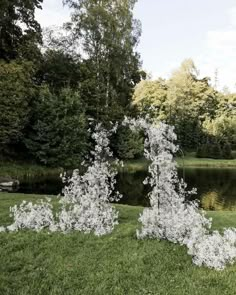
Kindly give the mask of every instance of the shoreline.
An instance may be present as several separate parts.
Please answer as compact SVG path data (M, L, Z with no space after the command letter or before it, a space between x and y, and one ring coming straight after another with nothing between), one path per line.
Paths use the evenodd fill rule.
M62 167L55 168L43 166L37 164L17 163L5 162L7 163L0 163L0 177L7 177L21 180L26 178L58 176L64 171ZM220 169L224 168L236 169L236 159L228 160L218 159L200 158L196 158L192 156L187 155L184 159L180 158L176 158L177 163L179 168L205 168L212 169L210 168ZM145 159L136 159L134 160L126 160L123 167L118 167L118 172L133 172L148 169L148 161Z

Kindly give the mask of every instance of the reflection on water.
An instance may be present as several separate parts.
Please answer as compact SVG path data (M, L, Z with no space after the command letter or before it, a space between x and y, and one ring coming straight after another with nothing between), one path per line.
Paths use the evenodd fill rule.
M202 195L201 200L201 205L203 209L208 210L223 210L225 205L225 203L224 199L221 199L219 193L215 191L211 191Z
M213 168L186 168L184 174L182 169L178 169L179 177L183 177L185 174L185 179L189 189L196 187L198 191L197 195L192 196L192 199L197 199L201 201L201 206L207 210L236 210L236 169L228 168L229 169ZM143 185L142 182L148 174L144 170L132 173L125 172L118 175L118 184L117 186L119 190L125 197L121 202L133 205L141 205L148 206L148 201L147 194L150 189Z
M50 177L33 178L27 179L22 180L18 190L16 191L20 193L31 194L54 195L56 195L60 194L64 186L58 174L58 176L54 176L50 175Z
M216 168L200 168L196 169L190 168L192 169L186 169L186 182L191 186L198 187L198 193L197 197L201 200L201 204L203 208L207 209L207 205L209 210L234 210L236 207L236 169L228 168Z
M201 201L202 206L207 210L218 210L227 209L231 210L236 209L236 169L228 168L229 169L213 168L187 168L185 171L185 180L188 184L188 188L196 187L198 190L198 194L193 196ZM143 181L147 175L147 171L139 171L135 172L126 172L120 173L117 177L117 188L124 196L120 202L125 204L147 206L148 204L148 199L147 195L150 190L149 186L144 186ZM55 177L53 178L47 178L26 180L22 182L18 191L24 193L47 194L59 194L61 191L63 186L59 177ZM178 176L183 177L183 172L180 168Z

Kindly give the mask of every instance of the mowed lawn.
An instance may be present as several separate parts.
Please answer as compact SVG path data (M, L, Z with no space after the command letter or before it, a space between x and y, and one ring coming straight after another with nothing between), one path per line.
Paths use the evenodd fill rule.
M143 208L121 205L116 206L120 213L120 223L110 235L99 237L90 234L86 235L78 232L73 232L68 234L56 233L50 234L46 231L39 233L28 231L23 231L16 233L0 233L0 295L7 295L41 295L55 295L70 295L75 294L90 295L142 295L153 294L190 295L197 294L201 295L236 294L236 266L230 266L223 271L216 271L205 268L200 268L192 264L191 257L187 255L186 248L165 241L149 240L137 240L135 234L138 224L137 219ZM0 193L0 224L11 224L11 219L9 215L9 206L24 200L36 200L40 196L33 195L11 194ZM236 212L212 212L208 214L213 217L214 228L222 229L223 227L236 226Z

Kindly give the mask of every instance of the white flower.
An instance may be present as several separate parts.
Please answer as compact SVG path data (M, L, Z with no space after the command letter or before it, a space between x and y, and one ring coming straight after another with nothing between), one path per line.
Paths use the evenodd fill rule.
M187 185L183 180L178 178L176 162L173 161L173 154L179 149L174 143L176 137L173 127L167 125L163 123L155 124L146 119L140 118L138 120L126 118L122 124L130 126L130 130L142 129L146 135L144 155L151 163L149 167L149 172L151 176L146 178L143 183L148 184L153 188L149 195L151 208L145 208L139 219L142 225L141 230L137 232L137 238L149 238L166 239L175 243L179 243L188 247L188 253L193 256L193 262L200 267L202 265L219 270L223 269L226 265L234 262L236 258L236 229L226 229L223 235L216 231L212 233L210 232L211 224L211 219L207 219L204 212L199 210L198 202L186 202L186 196L196 194L196 188L186 192Z
M178 149L174 142L176 138L173 127L163 123L155 124L146 118L130 119L126 117L122 125L128 125L132 131L143 129L146 136L144 154L147 159L151 161L149 168L150 177L144 179L144 184L148 184L153 188L149 195L151 207L144 209L139 219L142 225L141 230L137 232L137 238L151 238L164 239L187 246L189 254L193 256L193 262L199 266L205 266L219 270L223 269L226 265L234 263L236 259L236 228L225 229L223 235L216 231L210 233L211 219L206 219L204 211L199 210L198 202L187 202L185 197L196 193L196 189L186 191L187 185L183 180L178 178L176 163L173 159L173 155ZM20 229L31 229L37 231L47 228L52 232L60 230L66 233L71 230L76 230L86 233L92 232L98 236L111 233L118 221L118 213L112 206L110 202L119 200L122 196L118 193L114 193L116 171L111 168L108 158L112 156L109 146L109 136L116 131L117 125L109 133L98 124L92 136L96 143L95 149L92 153L93 160L84 175L80 175L79 170L74 170L72 177L68 181L64 174L63 179L68 182L64 189L60 202L62 206L60 211L57 215L57 223L54 217L49 199L35 204L24 201L18 206L10 207L10 213L14 219L14 223L5 228L9 231L16 231ZM0 232L6 231L4 227L0 227Z
M118 192L114 193L116 171L110 165L108 159L112 154L109 147L109 136L118 129L116 124L109 133L99 124L95 127L95 132L92 136L96 143L94 152L91 152L93 159L85 174L81 175L78 169L74 170L71 178L69 180L64 173L62 180L68 183L65 187L59 202L62 204L61 210L57 215L57 222L54 218L49 198L36 204L28 203L24 201L18 206L14 206L10 208L10 212L14 219L14 223L6 228L9 231L16 231L22 229L31 229L36 231L40 231L45 228L52 232L60 230L66 232L73 230L81 231L87 233L94 232L94 234L99 236L105 234L111 233L114 227L117 223L118 213L109 202L120 200L121 196Z

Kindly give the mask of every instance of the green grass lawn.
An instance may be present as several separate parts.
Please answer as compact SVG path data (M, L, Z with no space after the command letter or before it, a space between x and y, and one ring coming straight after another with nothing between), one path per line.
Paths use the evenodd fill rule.
M200 268L192 264L191 257L187 255L186 248L165 241L149 240L136 240L135 233L138 226L137 218L143 208L121 205L116 206L120 213L120 223L110 235L99 237L90 234L86 235L78 232L73 232L69 234L56 233L50 234L46 232L36 233L29 231L23 231L16 233L0 233L0 295L7 295L41 295L71 295L75 294L88 295L143 295L147 294L180 295L204 294L211 295L236 294L236 265L219 272L204 268ZM0 224L7 224L12 223L8 213L9 206L20 202L24 199L29 200L34 200L40 197L33 195L9 194L0 193ZM236 226L236 212L212 212L208 214L214 218L214 228L220 229L230 226Z
M196 158L194 152L190 153L188 153L183 157L185 158L177 158L177 163L178 161L179 166L194 167L211 167L220 168L235 167L236 169L236 158L228 160L224 159L220 159L200 158Z

